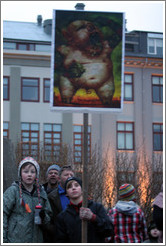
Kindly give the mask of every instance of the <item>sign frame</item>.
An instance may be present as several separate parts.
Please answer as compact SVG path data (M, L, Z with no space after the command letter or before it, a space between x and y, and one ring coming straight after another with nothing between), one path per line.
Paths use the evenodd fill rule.
M61 10L53 10L52 38L52 43L51 66L51 75L50 98L50 105L51 111L67 112L74 113L74 112L79 113L99 113L118 112L122 112L123 108L123 99L124 77L124 56L125 46L124 48L125 42L125 13L121 12L101 12L93 11ZM71 57L72 52L74 59L78 60L76 52L78 48L73 51L73 46L70 51L70 48L73 42L67 43L59 43L59 36L60 31L62 32L66 31L70 23L79 20L84 21L88 21L91 19L95 18L96 15L99 20L103 21L103 28L100 23L100 30L102 34L102 38L105 37L110 37L103 40L103 43L107 45L112 42L111 46L111 55L109 56L114 68L117 61L120 68L119 71L117 67L117 71L119 72L120 83L114 78L114 86L115 90L114 93L113 98L110 104L109 103L103 104L99 97L97 100L98 104L92 104L82 103L77 105L70 102L62 102L62 97L64 96L60 94L60 88L60 82L55 82L56 78L56 72L58 75L58 69L61 70L61 74L63 73L59 80L59 81L63 81L64 77L65 77L65 81L68 81L68 78L64 76L64 74L68 74L68 71L76 71L73 69L78 68L78 66L66 71L62 71L63 64L67 64L67 60ZM79 91L82 96L83 100L88 101L90 96L88 94L94 95L98 89L88 87L82 88L82 84L80 87L76 87L76 92L74 95ZM119 106L115 106L114 99L115 92L119 90ZM120 25L122 26L118 25L122 28L117 30L120 34L116 36L116 24L115 20L120 16ZM113 40L120 36L120 40L116 45L116 41L113 42L109 32L114 34L115 38ZM61 63L58 62L58 56L57 49L62 51ZM66 28L62 29L62 16L66 21ZM117 49L117 54L120 53L119 57L122 59L118 59L118 55L113 56L117 58L115 61L112 55L113 53L116 54L115 49ZM70 53L66 58L64 54L68 48ZM95 64L98 62L94 62L91 66L93 71L94 71ZM62 93L68 87L68 83L66 87L61 88ZM61 98L58 103L54 98ZM97 54L96 57L99 61L98 57L101 56ZM110 28L107 23L111 23ZM70 79L75 83L75 79ZM114 77L115 70L112 72ZM82 61L86 55L83 55ZM75 84L72 85L75 90ZM62 83L63 87L66 82ZM65 69L69 65L65 65ZM58 94L55 95L55 90ZM90 62L88 63L87 67L89 66ZM81 20L79 17L81 14ZM93 60L94 58L90 59L88 60ZM79 94L78 98L81 98ZM79 103L82 100L78 100ZM98 68L96 71L99 72ZM116 46L112 48L113 45ZM65 59L63 61L62 57ZM66 18L63 16L66 15ZM74 15L74 18L71 17ZM96 28L99 29L99 26ZM71 32L71 28L69 31ZM99 48L100 53L100 45Z

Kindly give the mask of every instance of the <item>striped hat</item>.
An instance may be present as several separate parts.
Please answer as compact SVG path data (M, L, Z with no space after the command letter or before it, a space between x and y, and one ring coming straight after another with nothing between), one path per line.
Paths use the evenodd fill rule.
M120 186L119 190L119 194L120 200L127 201L134 201L136 199L135 194L135 189L133 185L129 184L124 184Z

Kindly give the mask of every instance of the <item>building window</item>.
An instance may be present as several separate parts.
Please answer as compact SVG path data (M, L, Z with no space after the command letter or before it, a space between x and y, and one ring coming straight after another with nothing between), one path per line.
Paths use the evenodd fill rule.
M125 51L128 52L134 52L134 44L131 44L126 42L125 45Z
M163 53L163 35L161 34L156 34L148 33L148 54L159 55L161 55L162 57Z
M153 126L153 150L156 151L163 151L163 124L159 123L154 123Z
M117 149L120 150L134 150L134 123L130 122L117 122Z
M3 42L3 49L7 49L16 50L16 43L8 42Z
M152 101L155 103L163 103L163 77L161 76L157 76L153 75L152 78Z
M3 100L9 100L9 77L5 76L3 78Z
M27 43L17 43L16 45L16 49L19 50L26 50L35 51L35 44Z
M26 101L39 102L39 78L22 78L21 81L21 99L22 101Z
M83 145L83 126L79 125L74 125L73 134L74 151L74 163L77 164L82 164ZM91 153L91 126L88 126L88 160L90 159Z
M5 138L9 138L9 123L7 122L3 122L3 137Z
M35 49L36 47L36 51L47 52L51 52L51 45L43 45L39 44L41 45L37 44L36 45Z
M58 163L60 154L61 149L62 137L62 128L61 124L44 124L44 152L45 160L50 161L57 161Z
M125 74L124 77L124 100L127 101L131 101L135 100L132 98L134 98L133 91L133 74Z
M37 51L46 52L51 52L51 46L50 44L42 45L42 44L22 43L8 42L4 41L3 44L3 49L21 50Z
M37 123L22 123L21 126L21 142L22 158L27 157L25 156L30 156L34 157L37 161L39 158L39 124Z
M43 89L44 87L43 98L44 102L50 102L50 79L44 79L44 84Z

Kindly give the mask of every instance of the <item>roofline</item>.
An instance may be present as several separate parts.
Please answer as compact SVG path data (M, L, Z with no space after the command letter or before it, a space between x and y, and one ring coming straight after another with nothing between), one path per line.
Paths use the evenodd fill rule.
M17 39L3 38L3 41L10 42L22 42L27 43L25 42L29 43L33 43L37 44L36 43L40 44L44 44L48 45L46 44L50 45L51 44L51 40L49 41L35 40L21 39Z
M163 32L151 31L137 30L134 30L126 32L126 34L129 34L133 32L141 32L150 33L154 33L163 34Z
M131 30L133 31L128 31L124 33L126 34L134 32L139 32L152 33L156 33L163 34L163 32L151 31L137 30ZM24 23L29 24L27 23L33 24L37 24L37 22L33 22L23 21L17 21L7 20L3 20L3 22L13 22L17 23L15 22L20 23ZM53 20L54 19L50 19L48 20ZM42 22L44 23L45 20ZM47 20L49 19L46 19Z

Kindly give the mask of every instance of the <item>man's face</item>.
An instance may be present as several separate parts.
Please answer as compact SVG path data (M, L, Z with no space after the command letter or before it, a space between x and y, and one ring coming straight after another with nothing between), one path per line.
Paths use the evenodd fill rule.
M59 179L58 171L56 170L51 170L48 172L47 179L48 183L52 185L56 185L58 183Z
M66 170L68 169L62 171L64 172L61 173L60 180L61 185L64 189L64 187L66 181L69 177L73 177L74 175L73 171L71 170Z

